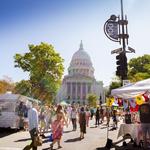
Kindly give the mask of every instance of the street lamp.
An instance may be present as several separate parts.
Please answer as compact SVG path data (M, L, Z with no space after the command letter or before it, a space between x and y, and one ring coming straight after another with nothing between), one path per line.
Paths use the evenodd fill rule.
M132 48L128 46L128 50L126 50L126 45L128 45L128 37L129 39L128 29L127 27L128 23L127 16L124 17L123 10L123 0L120 0L121 4L121 19L120 16L112 15L110 17L105 23L104 26L104 32L107 37L111 40L115 42L119 42L122 47L111 51L111 55L112 54L116 53L119 54L117 58L120 57L124 59L120 59L121 60L120 64L124 67L121 67L121 73L118 73L118 69L117 68L116 75L118 76L122 79L120 80L126 80L127 78L127 65L125 66L123 65L127 64L127 60L126 53L131 53L136 51ZM124 58L123 57L121 56L124 56ZM116 67L118 68L118 66Z

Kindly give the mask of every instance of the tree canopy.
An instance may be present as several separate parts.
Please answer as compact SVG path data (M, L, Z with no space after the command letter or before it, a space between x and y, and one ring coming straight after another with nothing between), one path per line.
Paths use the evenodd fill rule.
M3 94L7 92L8 91L12 91L13 92L14 91L14 87L15 87L14 83L6 80L4 79L2 80L0 80L0 94Z
M50 102L54 98L61 83L62 76L64 71L63 61L64 61L61 57L56 51L52 45L46 43L42 43L39 45L29 45L29 52L22 55L21 54L17 54L14 56L15 62L15 67L18 67L25 71L29 72L29 77L30 77L28 82L23 81L19 84L26 85L27 91L30 87L30 92L32 97L35 98L48 101ZM23 87L20 85L18 85L18 87Z
M94 94L89 94L87 98L87 99L89 106L96 107L97 105L97 96Z
M31 84L29 80L21 80L21 81L16 83L14 92L17 93L21 94L22 95L28 96L32 96L31 91Z
M134 82L145 79L150 78L150 55L146 54L145 55L135 58L133 58L129 61L128 66L128 79L133 82Z

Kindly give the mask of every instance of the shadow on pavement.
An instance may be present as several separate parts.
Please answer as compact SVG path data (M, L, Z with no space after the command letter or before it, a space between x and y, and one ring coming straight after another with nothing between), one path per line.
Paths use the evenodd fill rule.
M71 130L69 131L63 131L63 133L66 133L75 132Z
M109 145L109 143L107 146L107 143L105 147L99 147L95 149L98 150L110 150L112 149L115 150L113 149L118 150L150 150L149 148L143 149L145 148L135 145L135 143L128 142L130 143L126 143L124 146L122 142L122 146L119 146L113 143L111 144L113 145Z
M89 128L97 128L99 126L92 126Z
M18 131L13 129L7 128L0 128L0 138L7 136L8 136L17 132Z
M50 150L49 146L48 148L41 149L44 150ZM57 150L58 148L57 149L53 148L53 150Z
M96 150L110 150L104 147L102 147L100 148L96 148Z
M106 129L107 127L108 126L104 127L99 128L101 129Z
M32 139L30 138L24 138L26 139L21 139L13 142L22 142L27 141Z
M113 147L109 148L105 147L99 147L95 149L98 150L110 150L112 149L115 150L113 149L118 150L145 150L142 148L130 146L116 146L118 147ZM145 149L148 150L150 149Z
M45 140L43 140L43 143L47 143L51 141L48 139Z
M78 138L70 139L69 139L63 142L74 142L81 141L80 137L76 137Z

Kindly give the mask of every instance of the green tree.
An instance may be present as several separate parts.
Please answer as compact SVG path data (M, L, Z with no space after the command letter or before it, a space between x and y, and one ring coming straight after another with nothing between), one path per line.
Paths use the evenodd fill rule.
M30 77L29 81L31 85L31 93L34 99L35 98L40 99L45 101L49 101L50 102L54 98L61 83L62 76L64 71L63 62L64 61L59 54L55 51L53 46L49 44L45 43L41 43L40 45L29 45L29 52L24 54L25 55L17 54L14 56L15 62L15 67L18 67L23 69L23 71L25 71L29 72L29 77Z
M17 82L14 90L15 93L19 93L19 94L27 96L32 97L31 90L31 84L29 80L22 80L19 82Z
M140 57L134 58L133 58L129 61L128 66L128 79L133 82L134 82L145 79L150 78L150 55L146 54Z
M98 106L97 105L97 96L94 94L89 94L87 98L87 99L89 106L94 107Z
M0 94L3 94L7 92L8 91L12 91L13 92L14 91L14 87L15 87L14 83L6 80L0 80Z
M113 78L111 83L110 84L108 89L105 89L106 97L109 97L111 94L111 90L114 89L121 87L122 85L120 78L116 76L116 77Z

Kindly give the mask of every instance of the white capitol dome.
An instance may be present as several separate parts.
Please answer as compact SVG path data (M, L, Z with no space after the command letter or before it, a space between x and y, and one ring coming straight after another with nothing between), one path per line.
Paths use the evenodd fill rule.
M81 74L87 76L94 77L94 69L92 65L92 63L90 57L86 51L85 51L83 47L82 40L80 44L79 50L74 53L72 57L71 63L70 64L70 68L69 66L68 71L69 75Z

